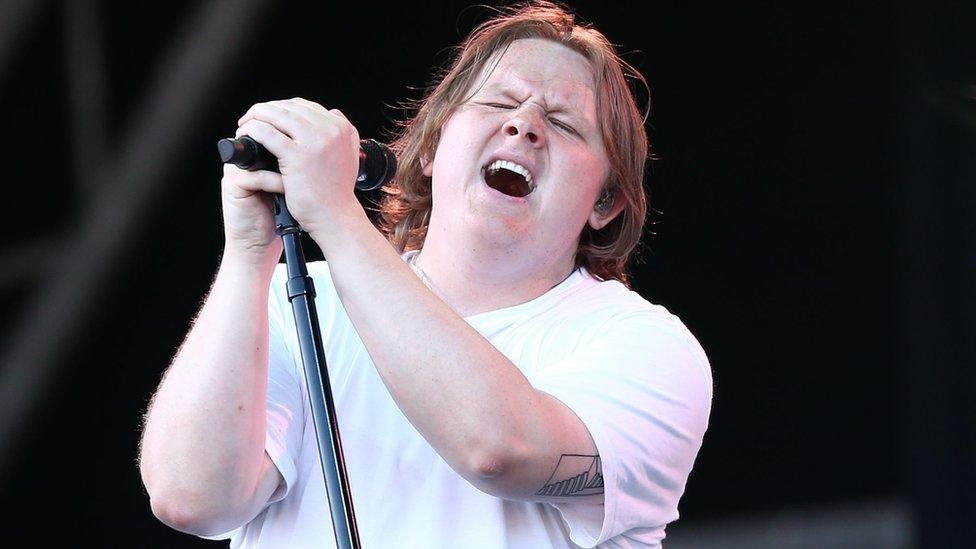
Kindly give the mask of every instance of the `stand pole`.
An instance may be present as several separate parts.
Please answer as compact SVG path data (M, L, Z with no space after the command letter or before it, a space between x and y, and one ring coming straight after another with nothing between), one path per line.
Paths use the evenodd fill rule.
M315 292L312 278L308 275L305 258L300 240L300 228L287 209L284 196L274 193L275 232L282 238L288 276L287 286L288 298L292 307L299 340L310 404L337 547L341 549L361 549L344 461L319 323L314 302Z

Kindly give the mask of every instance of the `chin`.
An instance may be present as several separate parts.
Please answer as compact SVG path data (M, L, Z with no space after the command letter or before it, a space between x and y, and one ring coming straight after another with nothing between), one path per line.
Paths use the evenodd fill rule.
M525 243L530 236L530 228L523 220L499 215L491 217L480 216L473 225L478 233L478 241L499 246L509 246L521 243Z

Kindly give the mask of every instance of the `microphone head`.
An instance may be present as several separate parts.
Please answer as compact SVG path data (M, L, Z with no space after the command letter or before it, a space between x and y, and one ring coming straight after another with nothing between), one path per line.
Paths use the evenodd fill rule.
M235 164L245 153L245 148L238 140L225 138L218 141L217 145L219 154L222 162L226 163L230 162Z
M361 168L356 181L356 189L362 191L369 191L377 189L394 177L397 169L397 163L395 155L389 147L372 139L365 139L360 142L362 154Z
M249 171L265 170L279 172L277 159L265 148L251 137L244 135L234 139L222 139L218 141L218 151L223 163L230 163Z

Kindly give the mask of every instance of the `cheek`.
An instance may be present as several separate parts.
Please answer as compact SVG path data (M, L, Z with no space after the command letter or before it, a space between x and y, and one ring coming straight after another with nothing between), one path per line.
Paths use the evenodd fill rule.
M464 125L460 124L457 116L453 116L442 128L437 146L435 150L433 161L428 163L423 170L426 176L431 177L434 194L452 202L455 198L447 198L458 193L462 185L458 184L464 179L468 162L470 146L465 138Z
M609 164L602 156L591 153L566 155L560 163L560 172L571 184L559 190L565 194L567 199L571 196L573 204L579 204L572 209L587 210L591 209L607 180L609 176Z
M464 158L469 148L470 132L466 130L467 126L462 114L457 113L451 116L441 129L440 136L436 149L434 161L438 172L442 172L455 166Z

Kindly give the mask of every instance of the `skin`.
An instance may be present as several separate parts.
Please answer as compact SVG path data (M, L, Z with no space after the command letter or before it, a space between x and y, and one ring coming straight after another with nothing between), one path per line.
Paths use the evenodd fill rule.
M227 245L212 291L156 394L146 419L140 467L156 516L177 529L204 535L229 530L255 517L282 479L264 450L268 282L281 251L264 192L286 193L290 210L325 253L340 298L388 390L407 418L455 471L484 492L506 499L602 503L602 492L572 497L538 495L548 483L577 474L563 455L597 455L596 447L582 422L558 400L533 388L515 366L463 320L463 316L526 302L539 296L571 274L578 236L585 223L599 229L619 213L620 205L603 215L593 210L609 169L597 123L592 70L583 56L557 43L533 39L515 41L470 101L459 107L446 124L435 156L424 168L433 181L434 205L428 237L418 262L433 281L436 293L426 287L370 222L353 193L359 138L356 128L339 112L299 98L254 105L239 121L238 135L251 135L279 158L281 174L225 168L221 187ZM524 199L511 198L485 186L480 169L494 154L515 155L531 165L537 188ZM437 346L414 345L421 341L439 341Z

